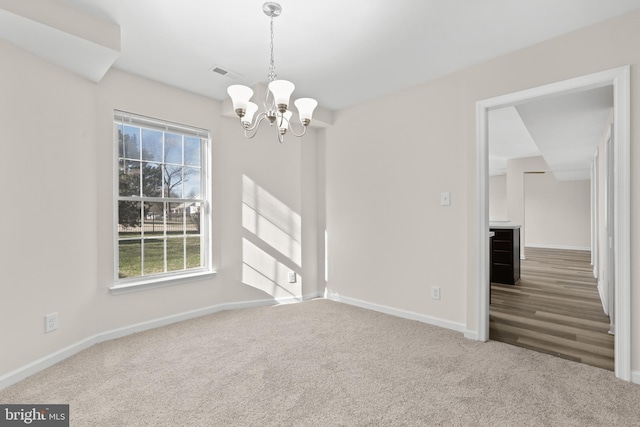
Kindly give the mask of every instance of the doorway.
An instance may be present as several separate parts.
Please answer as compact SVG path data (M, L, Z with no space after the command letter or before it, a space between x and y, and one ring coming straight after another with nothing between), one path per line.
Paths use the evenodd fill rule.
M476 107L477 157L477 200L479 213L477 220L478 279L477 304L477 339L486 342L489 338L489 226L488 203L488 115L491 110L534 100L540 100L561 94L567 94L611 85L614 93L614 124L613 131L616 136L616 143L613 148L614 177L613 188L614 203L613 212L615 226L613 244L615 259L613 270L616 280L613 304L616 328L614 351L616 377L627 381L631 381L630 286L630 175L629 152L630 148L629 127L630 104L629 95L629 66L618 68L477 102Z
M610 321L605 313L599 289L606 286L603 273L599 286L591 264L591 182L589 178L591 162L587 158L576 163L576 167L582 164L586 171L575 169L572 179L560 179L567 169L543 172L524 172L523 188L525 236L520 240L526 243L525 258L520 260L520 279L514 286L498 280L492 280L490 292L490 339L613 371L614 367L614 336L610 334ZM566 129L565 135L575 132L576 141L564 148L579 153L581 144L591 149L597 142L603 144L602 132L587 136L578 130ZM609 120L613 100L610 96L609 108L593 114L585 113L583 120L594 122L593 129L606 129L605 121ZM513 178L503 175L491 178L490 195L496 182ZM518 164L532 164L531 160L544 161L540 157L513 160ZM556 153L543 152L553 165ZM490 215L495 213L495 204L491 202ZM489 126L494 126L490 117ZM495 251L495 236L492 240ZM510 173L516 172L512 166ZM490 153L493 146L490 140Z

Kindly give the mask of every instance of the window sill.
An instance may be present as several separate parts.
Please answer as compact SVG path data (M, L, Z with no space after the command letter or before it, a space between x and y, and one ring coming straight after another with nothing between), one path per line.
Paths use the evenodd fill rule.
M111 287L109 289L112 295L117 295L153 289L180 284L209 279L215 277L216 273L215 271L203 271L199 272L168 277L156 277L145 280L135 281L136 282L118 284Z

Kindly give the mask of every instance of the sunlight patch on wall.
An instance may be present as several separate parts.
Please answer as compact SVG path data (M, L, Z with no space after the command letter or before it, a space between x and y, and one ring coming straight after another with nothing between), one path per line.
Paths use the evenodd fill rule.
M301 238L301 216L289 207L245 175L243 179L243 192L242 221L243 227L283 255L297 265L301 266L302 255Z
M291 270L266 252L243 237L243 253L242 282L248 285L265 292L275 298L296 298L301 300L302 280L301 276L297 274L296 283L288 283L288 275Z

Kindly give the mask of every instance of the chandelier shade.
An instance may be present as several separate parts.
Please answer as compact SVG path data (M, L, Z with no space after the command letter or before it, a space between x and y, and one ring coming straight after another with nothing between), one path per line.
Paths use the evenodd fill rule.
M227 91L232 101L234 111L239 118L246 137L250 139L256 135L260 124L267 118L270 125L278 128L277 136L280 143L284 142L284 136L289 129L295 136L300 137L304 135L312 119L313 111L318 105L317 101L311 98L301 98L294 101L303 130L297 134L291 126L291 118L293 113L289 110L290 99L296 86L291 82L286 80L278 80L275 68L273 49L274 34L273 29L273 19L281 14L282 8L277 2L266 2L263 6L263 12L271 18L271 56L269 70L267 76L268 84L263 105L265 110L256 115L259 108L257 104L250 101L254 91L245 85L232 85L228 87Z
M289 104L290 97L293 92L295 88L294 84L288 81L284 80L276 80L269 83L268 88L274 97L274 101L275 105L279 107L282 105L284 105L285 110Z
M258 109L258 105L252 102L248 102L247 105L246 109L245 114L241 119L242 119L242 123L247 123L250 125L253 120L253 118Z
M286 133L287 129L289 128L290 120L292 113L291 111L285 111L282 116L278 121L278 126L280 133Z
M311 121L313 112L317 105L318 104L316 100L311 98L298 98L294 103L298 111L301 123L304 125L304 121L307 120Z
M227 91L233 102L233 107L235 111L241 110L245 111L250 101L250 99L253 95L253 90L247 86L241 85L232 85L228 87Z

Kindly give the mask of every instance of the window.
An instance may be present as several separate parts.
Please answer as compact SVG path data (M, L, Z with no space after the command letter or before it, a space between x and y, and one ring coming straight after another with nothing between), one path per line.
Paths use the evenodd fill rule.
M113 289L135 285L169 283L173 280L210 273L210 261L208 167L210 136L208 131L117 111L114 115L114 134L117 147L117 188L115 198L115 285Z

